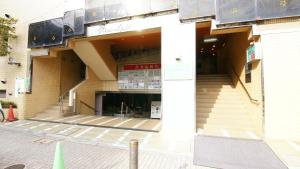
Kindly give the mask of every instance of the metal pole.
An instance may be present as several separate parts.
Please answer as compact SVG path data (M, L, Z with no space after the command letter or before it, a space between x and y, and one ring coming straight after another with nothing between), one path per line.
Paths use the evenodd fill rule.
M130 150L129 155L130 155L129 162L129 169L138 169L138 140L134 139L133 138L130 142L130 148L129 152Z

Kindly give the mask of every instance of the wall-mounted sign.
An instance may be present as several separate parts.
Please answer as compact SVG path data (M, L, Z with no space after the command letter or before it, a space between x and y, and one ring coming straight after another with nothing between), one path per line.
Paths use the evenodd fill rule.
M260 60L262 55L261 44L259 43L255 43L251 45L250 45L247 50L247 55L245 56L247 56L246 60L247 58L247 63L249 63L255 61Z
M25 91L25 79L23 78L16 78L15 85L15 97L18 97L18 95L24 93Z
M118 83L119 89L137 89L141 90L150 89L160 89L161 87L161 65L159 64L131 64L127 65L124 65L118 73Z
M161 102L159 101L152 101L151 104L151 118L153 118L160 119L161 117Z

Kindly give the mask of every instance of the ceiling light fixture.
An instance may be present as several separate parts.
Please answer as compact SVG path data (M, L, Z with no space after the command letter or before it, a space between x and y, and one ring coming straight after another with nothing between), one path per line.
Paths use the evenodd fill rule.
M203 41L205 43L213 43L218 41L218 38L214 37L210 37L208 38L204 38Z

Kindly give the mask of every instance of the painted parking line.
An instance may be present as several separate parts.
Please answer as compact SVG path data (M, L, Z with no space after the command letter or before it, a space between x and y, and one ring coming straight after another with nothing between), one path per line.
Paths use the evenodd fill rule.
M44 129L44 131L48 131L54 128L61 126L63 124L58 124L56 125L55 125L51 127Z
M114 118L109 120L96 124L97 125L102 125L106 123L108 123L115 120L118 120L118 118Z
M105 118L106 117L102 117L100 118L94 117L96 118L88 121L82 122L82 124L87 124L92 122L95 121Z
M160 128L161 124L160 121L157 125L152 128L152 130L158 130Z
M93 129L94 129L94 127L90 127L88 128L74 136L76 138L77 138L88 132Z
M248 131L246 132L248 136L249 136L253 139L259 139L259 137L257 135L250 131Z
M74 116L66 117L56 120L58 121L62 121L71 119L76 118L84 115L76 115Z
M19 121L13 122L9 122L9 123L7 122L3 125L9 126L15 124L17 124L22 123L27 121L20 120Z
M16 127L19 127L27 125L34 123L35 122L26 122L28 123L24 123L16 125Z
M47 123L43 123L36 125L29 128L29 129L33 129L39 127L47 125Z
M61 131L60 131L57 133L55 134L63 134L73 129L74 128L76 127L74 126L70 126L72 127L69 127Z
M128 119L118 124L114 125L114 127L118 127L128 122L133 120L133 117L132 119Z
M128 131L124 133L120 136L120 137L114 144L114 145L118 145L132 132Z
M298 152L300 152L300 146L294 142L292 141L287 141L288 144L294 149Z
M148 144L149 140L154 134L155 133L148 133L144 138L142 142L142 144Z
M221 131L223 135L223 136L227 137L231 137L230 136L227 130L223 129L221 129Z
M141 126L148 121L150 120L147 119L145 120L144 120L132 127L133 128L137 128Z
M100 139L106 134L111 131L110 129L106 129L106 130L100 133L96 138L96 139Z
M68 121L66 122L70 122L70 123L82 120L87 119L93 117L91 116L86 116L88 117L83 117L73 120Z

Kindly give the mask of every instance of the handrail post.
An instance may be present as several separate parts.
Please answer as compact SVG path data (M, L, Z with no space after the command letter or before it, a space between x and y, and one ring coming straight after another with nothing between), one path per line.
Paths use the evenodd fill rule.
M129 160L129 169L138 169L138 140L134 139L133 138L130 142L129 157L130 155Z

